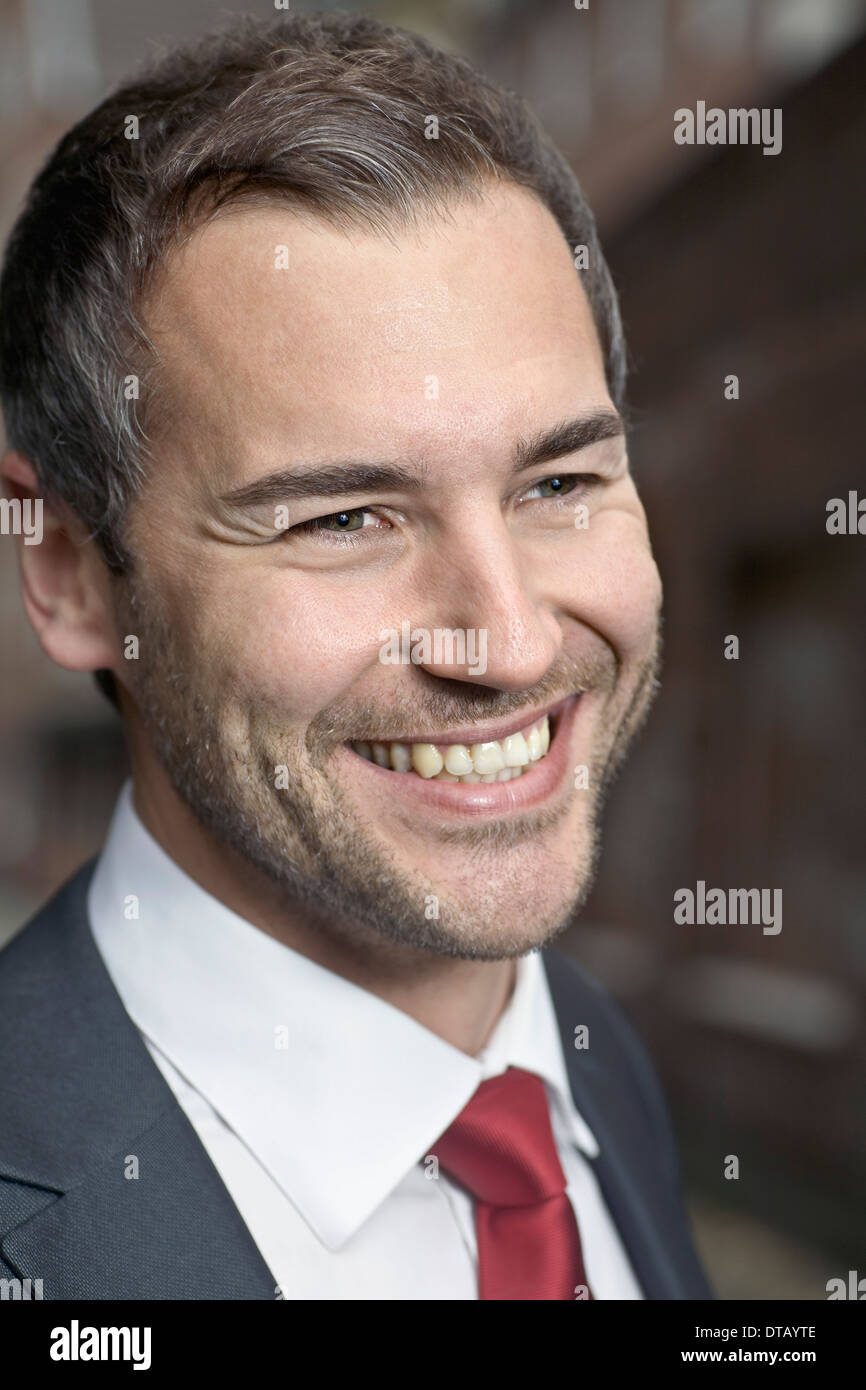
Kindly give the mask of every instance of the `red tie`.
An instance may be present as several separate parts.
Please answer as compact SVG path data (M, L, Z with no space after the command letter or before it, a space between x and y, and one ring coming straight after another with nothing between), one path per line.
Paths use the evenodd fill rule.
M442 1170L474 1198L479 1267L479 1300L567 1300L592 1298L584 1267L577 1224L553 1137L544 1082L538 1076L511 1066L505 1073L482 1082L466 1106L432 1149Z

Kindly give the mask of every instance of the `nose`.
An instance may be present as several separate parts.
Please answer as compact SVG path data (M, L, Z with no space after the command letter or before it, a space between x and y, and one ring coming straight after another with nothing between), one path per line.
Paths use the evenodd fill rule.
M424 602L420 605L429 620L435 619L433 631L451 630L457 640L433 642L417 664L438 677L511 691L529 690L545 676L562 648L563 635L554 603L543 594L539 577L518 545L499 511L482 525L477 524L441 535L423 576Z

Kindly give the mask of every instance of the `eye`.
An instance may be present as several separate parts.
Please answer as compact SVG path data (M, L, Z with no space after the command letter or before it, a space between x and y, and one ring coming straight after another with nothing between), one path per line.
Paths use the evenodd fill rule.
M555 475L549 478L540 480L521 495L520 501L533 500L554 500L572 493L579 487L587 488L599 479L594 475L584 474L572 475Z
M284 537L297 539L308 538L326 545L333 544L358 545L370 539L372 530L389 529L389 523L367 506L339 511L296 524L282 533Z
M312 528L343 533L363 529L365 509L360 508L347 511L343 511L320 518L313 519L308 525Z
M562 495L562 493L570 491L574 484L572 480L557 476L542 481L536 485L539 489L542 496L553 496ZM549 492L544 490L549 488Z

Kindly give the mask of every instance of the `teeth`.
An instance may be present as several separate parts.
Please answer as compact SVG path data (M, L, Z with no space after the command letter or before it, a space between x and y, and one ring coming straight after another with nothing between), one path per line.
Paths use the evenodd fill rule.
M411 745L411 753L412 765L416 773L427 779L434 777L443 770L444 761L434 745L429 743L416 743Z
M496 742L473 743L471 750L471 759L475 769L481 776L496 774L505 767L505 759L502 745Z
M498 741L483 741L467 747L464 743L438 746L431 743L375 742L358 741L352 745L356 752L384 768L403 773L413 771L425 779L478 783L505 782L521 776L528 767L545 756L550 746L549 719L545 716L538 724Z
M444 770L437 775L435 780L454 782L459 782L479 781L484 782L507 781L520 776L523 769L505 768L498 773L484 775L470 774L460 777L454 775Z
M402 773L409 772L412 767L412 757L410 745L395 742L390 745L390 764L393 770Z
M503 746L505 766L511 768L527 765L529 758L526 743L522 733L519 732L506 738L503 742Z
M539 730L536 728L532 728L527 736L526 743L529 759L534 762L541 758L542 754L541 737Z
M463 744L450 745L445 755L445 767L447 771L457 776L463 776L474 772L473 761L468 748Z

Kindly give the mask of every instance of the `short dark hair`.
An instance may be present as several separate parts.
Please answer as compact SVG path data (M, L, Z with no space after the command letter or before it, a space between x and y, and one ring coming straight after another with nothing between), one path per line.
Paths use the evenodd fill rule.
M122 531L129 504L145 476L149 428L162 405L156 389L158 362L140 313L148 291L176 238L227 203L251 197L286 201L340 224L387 229L481 189L489 179L506 179L532 190L551 211L570 246L585 245L587 261L580 269L602 347L609 391L620 407L627 369L616 294L598 242L594 219L571 169L521 98L477 73L468 63L401 29L339 12L315 16L245 17L185 48L178 48L120 87L63 137L34 182L8 242L0 283L0 393L9 444L31 458L43 495L63 501L96 538L111 569L121 574L128 562ZM437 138L430 138L432 116L438 123Z

